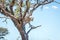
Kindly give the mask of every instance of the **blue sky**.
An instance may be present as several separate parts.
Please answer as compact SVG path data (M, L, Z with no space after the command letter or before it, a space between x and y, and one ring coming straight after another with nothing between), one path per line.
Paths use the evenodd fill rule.
M41 7L37 8L34 12L33 14L34 20L34 21L30 23L34 25L34 26L41 25L43 25L41 27L33 30L29 33L29 40L60 40L60 4L54 3L53 1L53 3L45 5L43 8L43 10L41 10ZM8 28L9 32L9 34L5 37L9 40L16 40L16 39L19 35L19 33L16 28L13 24L11 20L8 19L7 22L8 20L8 24L1 22L3 19L0 19L0 25L1 27L5 27ZM60 2L59 0L56 1ZM2 16L1 13L0 16Z

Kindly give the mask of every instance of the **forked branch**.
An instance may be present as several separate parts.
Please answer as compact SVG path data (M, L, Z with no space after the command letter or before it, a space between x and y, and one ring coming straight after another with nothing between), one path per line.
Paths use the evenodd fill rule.
M10 15L12 14L8 12L5 10L6 9L2 7L4 6L0 4L0 7L3 13L1 14L5 14L3 15L8 16L12 19L17 19L12 15Z
M34 26L29 23L29 26L30 28L27 32L28 35L29 33L32 29L37 29L35 28L41 27L41 25L37 26Z
M18 23L18 22L16 18L10 13L8 12L1 6L4 6L0 4L0 7L3 12L4 13L0 13L3 14L8 17L10 17L17 25Z

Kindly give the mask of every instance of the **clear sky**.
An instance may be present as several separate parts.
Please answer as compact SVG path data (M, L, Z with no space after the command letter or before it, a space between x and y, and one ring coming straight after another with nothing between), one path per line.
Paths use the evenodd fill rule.
M33 14L34 20L34 21L30 23L34 25L34 26L41 25L43 25L41 27L33 30L29 33L29 40L60 40L60 4L54 3L53 1L53 3L46 5L43 7L43 10L41 10L41 7L37 8L34 12ZM1 27L5 27L8 28L9 32L9 34L5 37L9 40L16 40L16 39L19 35L19 33L16 28L13 24L11 20L8 19L7 22L8 20L8 24L2 22L3 19L0 19L0 25ZM60 2L59 0L56 1ZM1 13L0 16L2 16Z

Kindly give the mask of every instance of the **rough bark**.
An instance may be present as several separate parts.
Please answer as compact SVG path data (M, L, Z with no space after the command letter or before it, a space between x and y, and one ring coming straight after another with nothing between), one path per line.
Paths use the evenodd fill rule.
M19 23L17 20L15 21L16 20L12 20L14 24L17 28L21 36L22 40L28 40L28 35L24 29L23 30L23 25L22 20L20 24ZM18 23L16 23L17 21Z
M28 40L28 34L25 34L27 33L23 30L22 26L23 25L17 27L17 28L20 33L22 40Z

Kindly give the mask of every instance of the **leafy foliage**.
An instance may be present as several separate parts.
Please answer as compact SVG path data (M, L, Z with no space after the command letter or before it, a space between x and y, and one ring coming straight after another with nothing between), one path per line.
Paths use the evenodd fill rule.
M4 35L8 34L8 32L7 28L4 28L0 27L0 36L6 36Z

